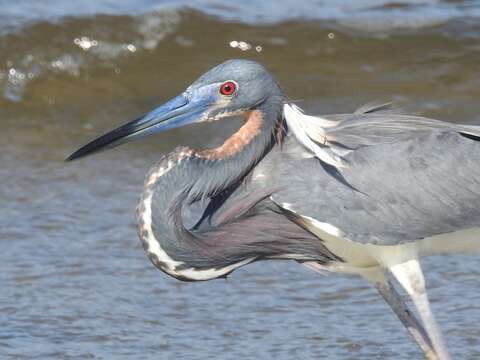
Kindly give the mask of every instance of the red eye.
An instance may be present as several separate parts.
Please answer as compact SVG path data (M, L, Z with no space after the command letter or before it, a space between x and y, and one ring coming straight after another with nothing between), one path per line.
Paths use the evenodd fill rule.
M231 81L227 81L220 86L220 93L227 96L232 95L236 90L236 85L235 83Z

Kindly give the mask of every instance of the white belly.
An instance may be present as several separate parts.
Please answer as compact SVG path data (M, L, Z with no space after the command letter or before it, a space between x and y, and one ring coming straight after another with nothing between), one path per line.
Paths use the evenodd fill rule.
M438 235L432 237L397 245L388 245L362 244L353 241L343 236L341 230L329 224L320 222L308 217L304 217L310 225L308 229L323 240L325 245L330 251L344 260L344 264L340 262L332 264L327 269L338 272L357 273L364 271L362 269L381 267L387 268L400 263L423 256L439 254L460 253L469 253L480 252L480 227L471 228L455 232Z

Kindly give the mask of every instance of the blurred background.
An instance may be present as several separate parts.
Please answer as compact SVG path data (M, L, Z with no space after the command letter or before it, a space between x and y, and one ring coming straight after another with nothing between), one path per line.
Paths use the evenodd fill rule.
M151 266L138 241L134 224L134 209L148 168L165 152L180 144L201 147L216 145L239 126L235 122L182 129L66 165L62 160L84 143L158 105L178 93L210 67L231 58L247 58L261 62L273 72L289 96L310 113L346 113L372 100L394 100L410 112L453 122L480 123L480 1L470 0L405 0L241 1L195 0L191 1L115 0L0 0L0 359L271 359L415 359L421 356L398 321L371 287L360 279L336 275L320 276L289 262L258 263L237 271L227 280L188 284L171 279ZM435 257L424 260L433 307L455 359L480 359L480 273L477 257L459 256L447 258Z

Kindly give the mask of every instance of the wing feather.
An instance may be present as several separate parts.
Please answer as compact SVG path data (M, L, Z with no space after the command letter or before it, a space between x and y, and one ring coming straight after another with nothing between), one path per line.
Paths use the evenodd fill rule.
M284 182L285 189L271 196L277 204L288 203L295 212L335 226L340 229L351 239L358 242L391 245L480 226L480 140L480 127L443 122L418 116L412 116L386 112L383 106L370 106L357 113L322 116L318 123L311 117L304 121L305 116L297 107L293 134L290 138L290 150L282 161L281 173L276 175L276 182ZM336 166L348 186L329 174L311 158L293 158L297 147L306 147L322 161L333 153L344 166ZM286 116L287 124L291 130L292 117ZM322 151L319 156L314 146L319 146ZM320 146L318 142L320 135L324 139Z
M402 113L390 103L372 103L363 106L351 114L339 114L319 116L313 116L305 115L301 109L291 104L285 104L284 113L287 124L297 138L305 147L309 149L321 160L331 165L341 167L345 165L344 155L350 150L356 149L367 146L404 140L434 130L452 131L480 141L480 126L451 123L419 116L406 115Z

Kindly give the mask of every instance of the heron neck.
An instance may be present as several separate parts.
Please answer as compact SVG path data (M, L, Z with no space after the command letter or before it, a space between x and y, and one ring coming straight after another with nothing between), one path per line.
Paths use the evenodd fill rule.
M158 165L153 168L147 179L144 192L137 213L139 235L146 251L154 265L171 275L184 280L204 280L225 275L237 267L254 260L248 247L231 248L217 245L220 234L226 229L213 228L203 231L190 231L184 223L187 209L190 215L190 225L199 220L207 209L198 206L197 211L191 204L196 203L238 186L252 169L276 143L275 131L263 127L268 123L262 123L262 128L237 152L223 158L206 157L201 153L188 148L178 148L162 158Z

